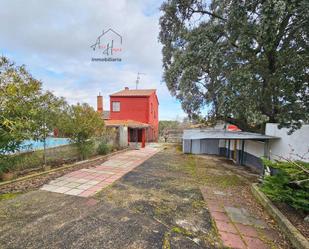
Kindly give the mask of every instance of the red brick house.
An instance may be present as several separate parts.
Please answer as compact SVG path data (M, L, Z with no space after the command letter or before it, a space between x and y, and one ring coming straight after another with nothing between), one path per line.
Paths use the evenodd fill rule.
M103 111L103 100L102 96L98 96L97 100L98 108L98 112L102 113L106 126L111 127L126 127L128 143L133 142L141 142L143 146L145 145L145 142L158 142L158 106L159 104L155 89L145 89L131 90L127 87L123 90L110 95L110 111Z

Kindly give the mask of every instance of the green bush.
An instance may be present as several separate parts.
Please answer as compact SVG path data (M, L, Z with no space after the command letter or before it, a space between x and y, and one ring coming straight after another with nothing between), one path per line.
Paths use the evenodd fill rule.
M13 166L15 162L16 161L12 159L15 159L9 156L1 156L0 159L0 174L3 173L4 173L8 172L12 170L12 164Z
M309 212L309 184L308 177L309 163L299 161L295 162L285 161L279 161L275 162L263 159L264 166L270 167L279 170L275 175L265 176L261 189L271 200L279 202L283 202L293 207L298 210Z
M14 154L16 155L12 155L0 156L0 174L5 173L12 172L18 169L19 164L22 164L23 160L23 157L19 154Z
M43 157L43 150L35 150L37 151L32 151L3 156L2 154L0 157L0 174L10 172L20 172L25 170L39 168L44 164ZM73 144L62 146L50 148L46 149L47 164L52 165L50 166L58 165L78 159L96 154L96 150L92 144L94 143L92 141L89 146L87 142L86 146Z
M98 147L97 151L99 155L104 155L108 154L111 150L111 146L110 146L105 142L104 141L100 143Z
M81 160L85 160L86 159L90 156L94 154L94 141L90 140L87 141L78 143L76 143L76 144L79 151Z

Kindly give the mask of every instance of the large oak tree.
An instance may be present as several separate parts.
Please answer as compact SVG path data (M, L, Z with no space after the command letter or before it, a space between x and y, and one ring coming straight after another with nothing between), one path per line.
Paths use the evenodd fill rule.
M282 126L291 128L291 131L300 127L302 123L308 122L309 112L309 93L308 80L309 64L308 41L309 19L309 2L305 0L249 0L245 1L233 0L214 0L210 1L194 0L168 0L161 7L163 14L160 19L161 30L159 38L163 46L163 56L164 78L170 92L180 100L183 108L191 118L199 117L206 111L206 118L221 119L237 125L244 130L261 130L266 122L278 122Z

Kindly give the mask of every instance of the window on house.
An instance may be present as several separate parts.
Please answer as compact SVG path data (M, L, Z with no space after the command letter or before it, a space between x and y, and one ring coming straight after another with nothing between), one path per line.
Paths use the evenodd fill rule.
M120 112L120 102L112 102L112 111L115 112Z
M156 112L154 110L154 118L156 118Z
M153 113L153 103L151 103L151 113Z

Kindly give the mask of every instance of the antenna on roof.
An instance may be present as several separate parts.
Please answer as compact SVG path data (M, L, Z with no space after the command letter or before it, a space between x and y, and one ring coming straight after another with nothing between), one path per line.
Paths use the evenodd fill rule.
M139 79L140 81L140 75L145 75L147 74L143 73L138 72L137 74L136 85L136 89L138 89Z

